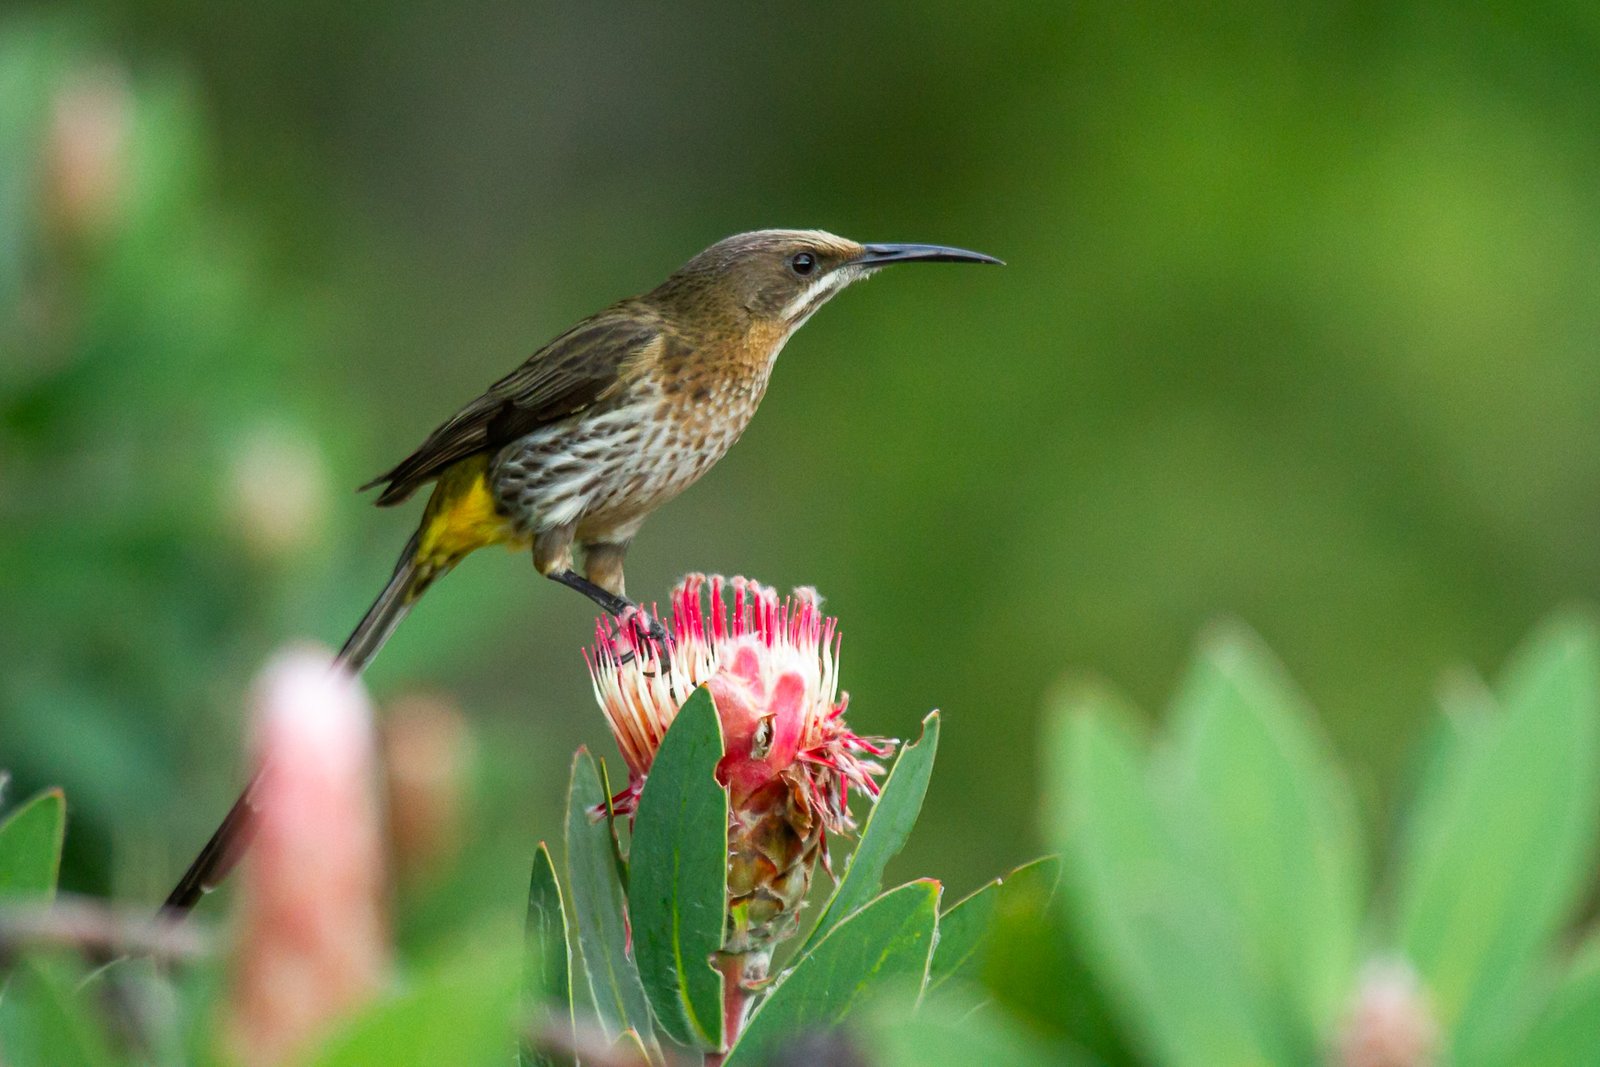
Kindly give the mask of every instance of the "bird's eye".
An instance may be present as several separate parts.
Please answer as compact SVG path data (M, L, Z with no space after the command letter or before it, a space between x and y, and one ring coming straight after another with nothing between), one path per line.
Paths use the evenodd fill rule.
M791 257L790 262L791 269L797 274L803 276L808 275L813 272L816 266L816 260L813 254L806 252L800 252Z

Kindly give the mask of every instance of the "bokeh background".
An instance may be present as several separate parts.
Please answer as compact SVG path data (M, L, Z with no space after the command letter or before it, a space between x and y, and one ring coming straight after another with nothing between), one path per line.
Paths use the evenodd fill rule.
M1426 4L1238 3L1183 13L1157 3L541 5L485 2L233 5L72 0L0 14L0 755L13 795L60 783L71 801L67 886L155 901L212 827L244 774L240 735L250 677L286 641L339 642L381 585L421 506L379 512L352 491L548 337L611 300L649 287L706 243L745 228L815 225L861 239L957 243L1007 258L1006 269L903 268L839 299L791 341L749 434L709 477L650 521L630 557L630 592L650 600L694 568L818 586L844 623L844 676L857 729L906 737L931 706L947 712L942 756L920 831L892 874L933 873L961 892L1038 850L1038 717L1055 686L1075 671L1105 675L1157 716L1202 625L1225 613L1255 626L1305 688L1357 784L1376 841L1444 672L1494 668L1539 615L1600 593L1600 289L1600 6L1575 1L1476 11ZM578 653L593 624L589 604L538 579L525 556L478 554L428 596L368 675L380 702L414 724L410 746L464 769L460 855L429 858L400 915L412 936L439 935L473 911L520 908L533 841L555 835L570 750L611 751Z

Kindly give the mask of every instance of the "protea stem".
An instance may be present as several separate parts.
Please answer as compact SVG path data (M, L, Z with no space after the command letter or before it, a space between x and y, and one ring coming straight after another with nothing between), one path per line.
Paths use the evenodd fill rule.
M770 958L770 952L755 951L742 953L720 952L716 954L717 968L723 977L724 1001L723 1033L725 1046L731 1050L742 1030L750 1002L749 984L765 977ZM726 1056L725 1052L708 1053L704 1062L709 1067L720 1067Z

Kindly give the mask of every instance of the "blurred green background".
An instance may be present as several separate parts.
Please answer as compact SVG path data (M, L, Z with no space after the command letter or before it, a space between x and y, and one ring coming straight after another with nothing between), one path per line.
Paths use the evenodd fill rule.
M13 793L61 783L72 803L67 886L156 900L212 827L242 778L241 728L250 676L286 640L340 641L380 587L421 506L379 512L350 490L412 448L434 425L574 319L652 284L707 243L744 228L815 225L859 239L953 243L1005 257L1006 269L907 268L838 300L791 342L748 436L706 480L649 522L630 557L629 592L653 600L693 568L817 586L844 623L843 677L858 730L906 736L930 706L946 709L944 749L922 824L897 873L933 873L961 891L1038 851L1038 713L1066 674L1092 668L1157 712L1201 625L1224 613L1257 627L1308 691L1379 827L1443 670L1495 663L1553 605L1600 595L1600 360L1600 6L1573 2L1448 13L1430 4L1231 4L1181 14L1162 4L554 5L492 3L159 5L110 1L11 10L0 18L0 759ZM612 754L577 651L591 632L591 606L537 578L525 556L477 555L430 595L369 672L382 703L423 692L461 709L473 735L465 856L418 893L404 920L425 926L474 908L520 908L532 840L557 834L567 755L578 743Z

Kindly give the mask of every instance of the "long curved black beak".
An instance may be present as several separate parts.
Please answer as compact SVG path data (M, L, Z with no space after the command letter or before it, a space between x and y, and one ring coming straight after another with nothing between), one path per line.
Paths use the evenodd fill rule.
M868 244L863 246L863 253L851 261L852 265L872 267L909 262L965 262L1003 265L1003 260L984 254L952 247L926 244L894 244Z

